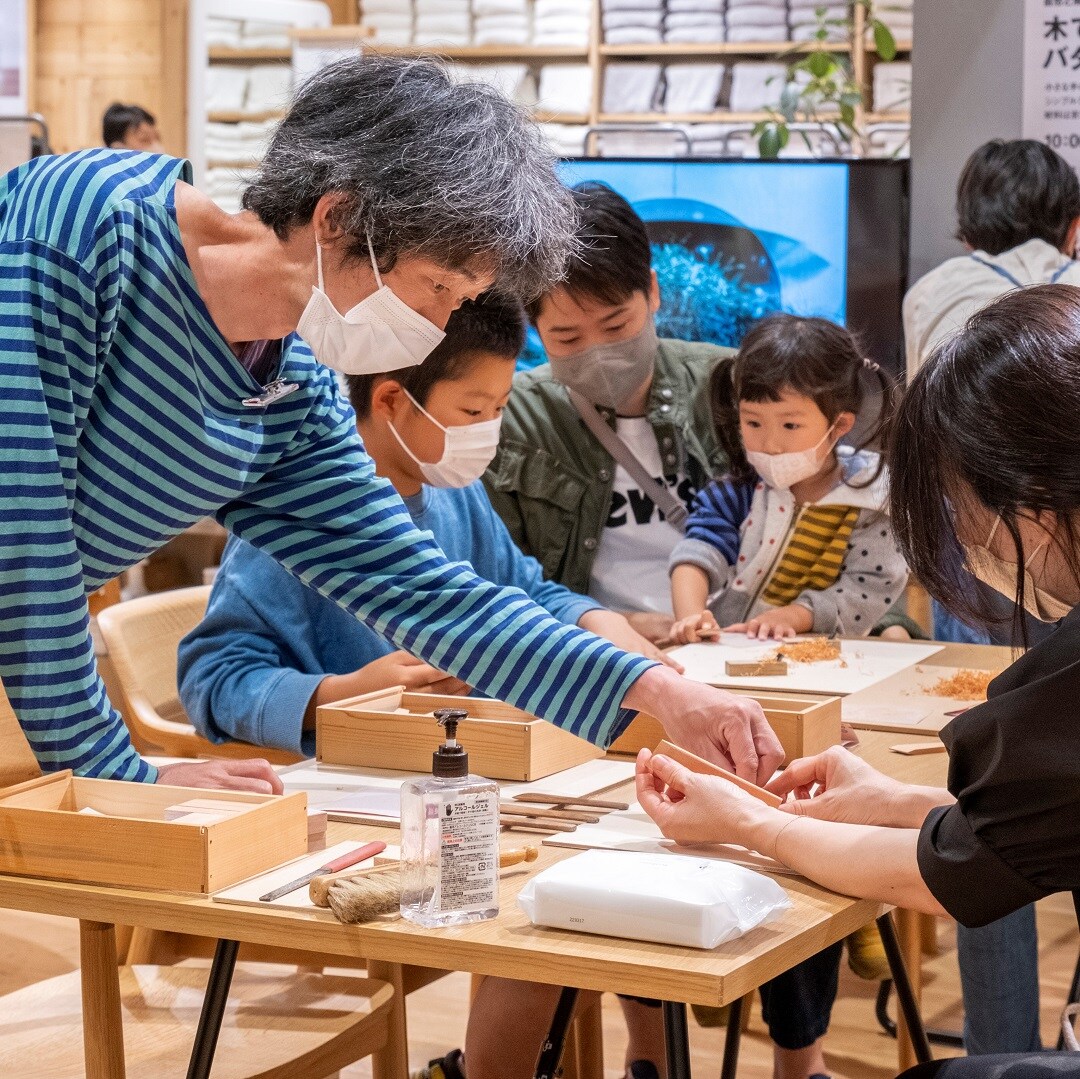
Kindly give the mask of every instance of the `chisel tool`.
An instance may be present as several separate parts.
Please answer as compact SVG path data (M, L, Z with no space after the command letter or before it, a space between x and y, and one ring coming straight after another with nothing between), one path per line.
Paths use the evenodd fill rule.
M271 902L309 884L315 877L339 872L362 861L372 858L386 850L386 843L379 841L372 841L329 862L296 879L285 884L259 897L259 902Z

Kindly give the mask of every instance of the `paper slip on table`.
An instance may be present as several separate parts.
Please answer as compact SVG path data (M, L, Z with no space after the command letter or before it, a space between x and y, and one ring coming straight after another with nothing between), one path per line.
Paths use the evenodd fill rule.
M574 853L545 846L532 866L503 873L498 918L448 929L430 930L399 919L344 926L327 914L229 905L199 896L5 876L0 876L0 907L80 919L84 939L95 933L98 946L84 949L81 975L85 986L93 986L83 1017L88 1079L123 1079L119 992L100 991L118 982L112 927L116 924L187 933L219 939L188 1073L189 1079L206 1079L209 1075L239 941L366 959L370 975L395 985L395 1026L404 1031L403 965L534 980L552 984L663 1000L670 1079L691 1076L685 1004L734 1005L758 986L877 918L887 942L896 942L891 920L879 903L842 897L796 877L780 879L793 903L779 920L714 950L700 950L533 927L516 905L517 894L530 875ZM910 1027L915 1031L919 1060L930 1056L901 956L894 946L889 953ZM330 824L327 843L396 840L396 831L372 825ZM375 1071L381 1079L406 1079L406 1046L397 1046ZM738 1016L733 1018L728 1031L739 1031ZM734 1076L734 1058L722 1074Z

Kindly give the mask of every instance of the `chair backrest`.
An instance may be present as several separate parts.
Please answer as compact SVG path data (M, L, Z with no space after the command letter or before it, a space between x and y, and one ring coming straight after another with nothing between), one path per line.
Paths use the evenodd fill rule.
M197 625L205 613L211 588L207 585L152 594L111 606L98 613L98 624L125 700L125 719L140 737L170 754L184 755L194 749L189 740L197 737L179 701L177 685L177 651L180 640Z
M41 775L41 771L0 682L0 788L23 782Z

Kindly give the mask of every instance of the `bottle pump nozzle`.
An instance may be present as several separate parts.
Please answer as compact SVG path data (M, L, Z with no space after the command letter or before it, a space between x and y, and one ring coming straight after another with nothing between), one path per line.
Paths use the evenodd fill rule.
M445 730L445 740L433 754L432 774L437 777L446 778L460 778L468 775L468 754L456 739L458 724L468 718L468 711L457 708L436 709L434 716L437 721Z

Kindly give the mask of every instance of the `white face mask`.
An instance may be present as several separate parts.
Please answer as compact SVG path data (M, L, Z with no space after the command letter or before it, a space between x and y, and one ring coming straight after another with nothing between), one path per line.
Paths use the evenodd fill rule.
M464 488L479 479L493 460L499 445L501 418L468 425L446 427L440 423L417 402L408 391L402 389L410 401L427 419L444 432L444 450L439 462L431 463L420 460L407 445L391 422L390 429L402 448L419 467L426 482L435 487L448 488Z
M1008 561L993 553L989 548L1001 520L999 513L983 546L965 547L969 569L978 580L1009 598L1015 597L1018 583L1018 563ZM1040 621L1051 623L1059 621L1072 611L1073 607L1036 585L1030 575L1029 566L1046 544L1045 542L1036 547L1025 563L1023 572L1027 577L1024 606L1026 611Z
M342 316L325 293L320 243L316 242L318 281L298 323L297 332L311 348L317 360L328 367L346 374L357 375L381 373L416 365L422 362L445 337L445 333L402 301L382 280L374 258L371 242L368 237L368 247L378 289Z
M818 450L830 438L834 424L826 432L822 439L813 447L805 450L774 454L752 451L746 451L747 460L766 484L775 489L786 490L798 483L813 476L820 471L825 457L832 448L831 443L825 455L819 455Z

